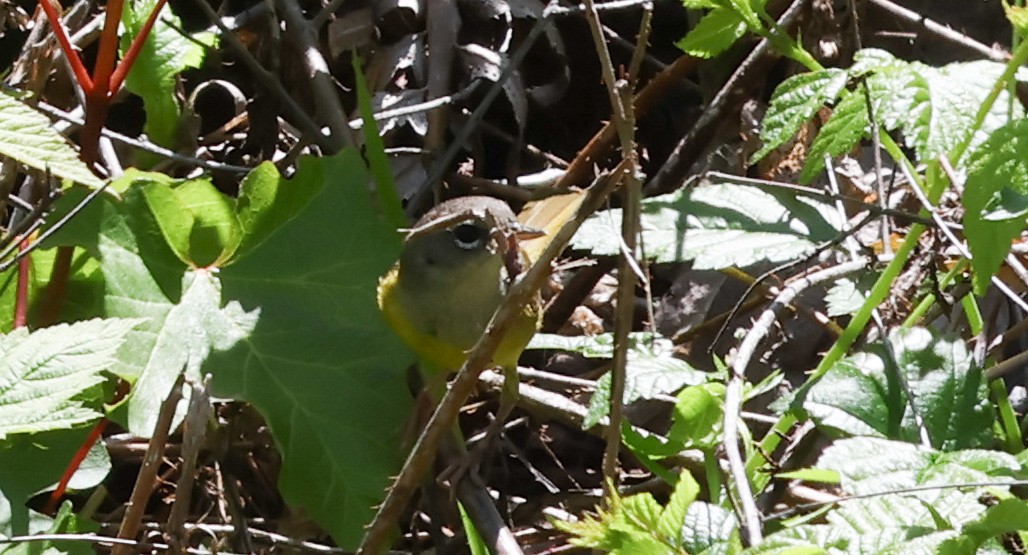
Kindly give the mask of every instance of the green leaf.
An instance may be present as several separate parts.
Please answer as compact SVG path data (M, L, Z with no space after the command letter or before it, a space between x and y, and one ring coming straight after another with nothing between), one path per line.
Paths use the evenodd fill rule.
M976 500L975 490L984 491L984 487L966 487L970 492L966 494L950 486L978 482L988 482L990 487L997 487L994 482L1007 480L1022 467L1013 456L1002 452L981 450L967 450L951 453L943 453L936 450L909 443L867 437L838 440L824 450L816 466L839 472L844 492L862 495L882 493L931 485L942 486L937 489L925 489L903 493L903 495L933 503L948 496L969 495L973 502L975 515L982 508ZM955 513L958 508L950 506L947 511Z
M189 270L182 276L181 297L174 302L167 298L160 306L148 307L146 311L154 311L155 334L149 340L138 342L136 346L146 350L145 364L128 400L128 427L135 433L147 438L152 433L157 419L156 407L168 396L180 373L197 383L201 382L206 369L204 365L212 351L227 349L250 336L260 317L260 308L247 313L237 301L228 302L222 307L222 284L214 274L205 270Z
M186 69L199 67L203 60L206 49L217 44L216 35L205 32L183 37L181 20L173 14L169 5L165 4L125 81L125 87L142 98L147 117L144 129L149 137L156 143L169 148L176 148L180 128L181 96L177 89L177 75ZM157 4L157 0L139 0L127 3L122 15L122 23L125 29L121 39L121 53L123 57L132 41L141 30L148 17Z
M0 91L0 155L40 171L47 171L54 176L76 182L91 188L98 188L102 183L79 158L77 153L70 145L65 138L55 131L49 118L25 104L14 96L4 91Z
M986 509L979 501L979 494L999 488L993 483L1008 477L1020 467L1015 458L1004 453L965 450L953 453L945 453L911 444L870 438L856 438L838 441L825 449L817 465L838 472L844 493L871 496L845 500L826 516L827 524L797 526L768 536L762 544L749 549L745 553L802 553L839 552L862 553L974 553L973 549L965 549L968 540L958 532L982 521ZM964 485L969 482L989 482L988 486L977 487Z
M749 163L754 163L790 139L798 132L802 125L808 121L826 104L832 103L844 89L849 79L849 73L840 69L832 68L796 75L787 79L778 85L773 95L767 112L761 124L760 138L763 144L760 150L752 155Z
M53 244L78 244L91 251L100 262L106 285L104 300L106 313L113 316L146 318L146 322L131 331L124 345L119 350L113 372L135 385L127 401L127 421L123 422L133 433L146 437L152 432L160 403L166 398L179 374L185 371L188 378L201 380L201 367L212 350L225 349L246 336L255 324L259 311L245 312L238 302L231 301L222 306L221 284L215 272L204 269L190 270L169 247L167 238L178 241L181 249L187 235L192 235L193 223L205 221L208 217L197 218L191 209L177 216L157 205L164 227L159 224L146 202L156 198L145 194L161 190L170 179L156 174L130 173L122 180L127 183L123 201L102 197L95 200L54 236ZM60 200L55 210L59 213L69 210L80 200L81 191L73 191ZM188 230L178 224L183 221L190 222ZM200 204L192 203L198 212L204 211Z
M804 197L797 198L793 193L738 184L727 180L719 181L709 178L694 187L688 187L670 194L649 198L642 202L641 244L645 246L645 257L658 263L692 261L694 269L721 269L732 266L747 266L761 261L780 262L794 260L813 252L818 243L835 237L842 225L837 212L827 205ZM619 254L621 242L620 235L621 209L611 209L596 214L588 219L573 239L572 248L588 250L594 255L611 256Z
M679 545L685 552L695 555L727 555L742 552L742 545L735 516L732 512L716 505L703 502L694 502L689 505L682 524Z
M133 428L146 428L157 401L183 369L191 375L214 374L213 386L218 396L249 401L262 412L284 456L279 488L290 505L304 509L343 546L354 547L403 456L400 437L411 403L403 370L413 358L385 324L374 301L377 280L397 258L401 237L371 210L366 186L368 177L359 153L349 150L331 158L301 158L295 178L284 184L268 173L256 180L252 202L237 203L243 240L230 265L218 271L188 269L168 247L138 185L128 188L123 202L99 198L54 237L53 244L82 244L100 259L107 285L105 301L109 314L146 316L149 322L131 334L120 352L116 372L137 383L128 408ZM286 187L300 188L302 192L285 192Z
M303 209L246 255L221 271L224 297L240 303L247 310L260 310L260 319L250 336L227 351L214 353L205 368L213 372L215 393L245 400L256 406L265 417L283 455L280 488L290 505L301 507L330 532L340 547L354 548L404 455L400 437L409 414L411 399L406 386L405 369L414 358L389 329L375 304L377 280L397 260L401 237L373 211L367 188L368 174L358 152L346 150L331 158L302 158L296 176L286 185L317 191Z
M939 68L915 65L927 83L930 102L930 117L922 127L904 131L909 143L917 149L919 160L927 161L948 153L971 132L977 113L1004 70L1004 64L988 61L976 61L967 63L955 63ZM1008 93L1003 91L992 105L980 128L975 129L969 150L977 150L991 133L1008 122L1008 118L1018 119L1024 116L1024 111L1019 102L1010 103ZM1008 116L1008 108L1012 110ZM953 161L959 164L963 161Z
M982 218L987 221L1003 221L1016 220L1024 222L1028 213L1028 196L1015 191L1008 187L1003 187L1000 191L993 196L982 211Z
M982 295L988 287L992 276L996 273L1010 249L1011 240L1019 236L1025 225L1024 217L999 221L988 216L1000 207L994 200L1006 189L1008 197L1022 198L1028 194L1028 120L1021 119L996 130L979 149L975 150L969 157L964 199L966 209L963 221L968 244L973 256L971 263L974 270L973 284L976 293ZM1017 211L1016 206L1007 209Z
M809 482L836 484L840 483L840 476L838 472L831 470L812 468L806 468L793 471L785 472L776 474L776 478L793 480L801 480Z
M868 113L863 92L847 91L842 96L829 119L822 128L811 146L799 178L801 183L808 183L825 168L824 155L835 157L850 151L863 139L868 137Z
M71 321L86 320L102 316L102 302L103 278L96 260L91 257L82 249L76 249L72 254L69 274L65 287L65 298L59 312L59 321ZM44 299L44 291L49 283L57 252L57 249L36 249L29 254L32 267L28 283L28 297L30 301L29 322L39 322L38 313ZM17 302L18 266L13 266L6 272L0 273L0 333L10 331L13 325L14 308Z
M678 545L685 521L688 508L696 499L700 492L699 485L688 470L683 470L679 475L678 480L666 505L662 510L655 527L657 533L670 545Z
M677 42L676 46L687 54L700 58L711 58L725 51L740 38L744 35L747 29L746 23L734 11L723 8L716 8L706 14L688 33L685 37Z
M825 302L827 306L827 314L832 317L850 315L859 310L866 300L870 292L870 288L873 283L871 279L861 279L857 281L847 278L842 278L835 283L825 296Z
M260 245L278 229L302 210L320 190L320 187L299 187L282 177L272 162L263 162L248 173L241 184L235 210L242 234L238 250L234 253L236 257L242 257Z
M627 405L641 398L648 399L664 394L670 394L687 385L695 385L706 382L711 376L707 373L696 369L686 362L673 356L673 346L669 339L658 338L648 342L636 342L630 347L628 352L623 403ZM595 425L609 413L611 377L607 372L597 382L597 388L590 400L588 411L582 429L588 429Z
M719 7L718 1L714 0L682 0L682 4L686 7L692 9L713 9Z
M124 343L129 330L139 324L139 320L106 319L52 326L29 333L28 329L20 328L0 338L0 440L10 434L31 433L67 428L99 418L100 414L95 409L101 402L99 390L93 388L105 379L99 374L113 365L115 351Z
M687 446L711 446L719 441L716 433L723 416L721 404L723 400L723 393L719 396L713 395L705 385L687 387L680 392L672 414L672 425L667 437L673 441L680 442Z
M147 175L133 172L132 177L137 182L144 181L143 194L168 245L183 262L193 267L202 268L214 265L221 265L237 248L241 239L241 231L233 210L233 202L213 186L209 179L193 179L169 184L167 178L158 174Z
M0 446L0 536L23 535L59 531L73 532L87 529L89 523L73 518L65 518L66 508L62 508L57 518L53 519L29 509L26 502L40 492L49 490L57 483L69 461L82 444L89 432L89 428L80 427L32 434L21 434L7 438ZM91 450L79 471L72 478L70 486L82 488L92 487L105 477L110 468L110 460L104 447L98 444ZM90 545L76 542L81 547L74 553L94 553ZM70 544L63 544L61 552L66 553ZM0 548L0 553L10 552ZM52 550L47 553L57 553Z
M747 555L818 555L828 553L830 548L834 551L845 552L849 542L841 532L832 527L823 525L802 525L783 530L767 536L761 544L746 549L743 553Z
M962 536L970 539L973 546L977 547L989 539L1002 534L1028 530L1028 504L1022 499L1003 499L997 504L988 508L980 519L965 526L962 531Z
M971 357L961 342L936 338L927 329L915 328L890 333L891 349L898 367L892 369L891 358L884 349L878 348L843 359L829 370L822 379L811 387L803 399L803 408L819 425L852 435L865 435L917 441L920 435L913 410L919 416L933 445L948 451L990 443L993 411L980 370L972 365ZM910 403L899 376L905 381L914 397Z
M1028 34L1028 8L1021 6L1012 6L1005 0L1002 3L1005 14L1008 20L1017 32L1022 37Z
M995 419L995 412L989 397L987 385L980 369L976 367L963 341L937 338L928 329L915 328L906 330L898 330L890 334L897 363L914 397L912 404L915 411L920 414L933 446L946 451L990 445L992 440L992 425ZM913 414L908 410L904 415L904 429L911 429L915 426Z
M611 554L630 555L641 553L663 554L671 552L671 545L659 540L656 535L656 523L660 517L661 507L649 493L643 493L624 498L619 497L615 491L607 503L609 510L599 510L596 516L587 515L581 520L573 522L551 520L556 527L572 535L569 543L576 546L602 549Z

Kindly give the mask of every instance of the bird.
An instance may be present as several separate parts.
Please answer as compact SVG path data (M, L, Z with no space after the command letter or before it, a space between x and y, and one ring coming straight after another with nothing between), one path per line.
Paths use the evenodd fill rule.
M466 196L445 201L426 213L407 232L398 261L378 282L378 304L388 324L430 370L429 375L444 375L460 368L519 274L527 268L530 261L518 245L521 240L540 236L542 232L521 224L509 206L501 200L485 196ZM541 310L538 298L522 308L493 355L493 364L513 371L522 352L539 327Z

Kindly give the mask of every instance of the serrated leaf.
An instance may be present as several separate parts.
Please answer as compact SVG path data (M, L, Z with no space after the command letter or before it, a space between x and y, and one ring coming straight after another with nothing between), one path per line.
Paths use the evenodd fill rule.
M636 343L630 347L628 355L623 403L627 405L641 398L652 398L661 394L669 394L678 390L687 385L696 385L707 381L711 375L694 368L686 362L671 355L673 347L668 339L661 338L648 342ZM583 429L588 429L595 425L609 413L609 406L611 377L608 372L597 381L597 388L590 400L588 411L583 423Z
M922 419L933 445L946 451L989 445L991 441L991 430L994 419L994 411L982 371L974 365L973 360L963 341L935 337L929 330L921 328L894 331L890 336L896 360L914 397L911 403ZM904 415L904 428L914 428L914 414L908 410Z
M852 150L860 141L868 136L868 113L864 95L858 91L846 91L834 109L830 118L821 129L811 146L799 178L801 183L808 183L825 168L824 154L835 157Z
M46 116L28 106L12 95L4 91L0 92L0 154L39 171L46 171L55 176L73 181L91 188L98 188L102 183L79 158L77 153L70 145L67 140L53 129L51 122Z
M662 510L655 527L656 532L670 545L678 545L688 509L696 499L701 490L699 485L688 470L683 470L679 475L678 480L666 505Z
M163 146L175 148L178 135L181 98L176 89L178 74L187 69L199 67L207 50L218 42L214 34L205 32L186 37L182 33L183 23L172 11L169 5L165 4L125 81L125 87L142 98L147 117L144 129L151 140ZM157 0L141 0L127 3L121 16L125 30L121 38L121 51L122 57L157 4Z
M607 333L594 336L566 336L555 334L537 333L533 337L526 349L559 350L577 353L587 358L612 358L614 351L613 334ZM647 333L630 333L630 340L636 344L654 340L655 335Z
M695 555L727 555L740 552L742 547L735 515L730 511L718 506L703 502L694 502L689 505L682 524L679 545L688 553Z
M906 490L920 486L933 485L948 486L978 482L987 483L990 488L998 481L1012 480L1012 475L1022 467L1013 456L1002 452L982 450L969 450L947 453L909 443L866 437L838 440L824 450L816 466L839 472L844 492L862 495ZM902 491L905 495L931 502L948 495L961 493L954 488L941 487L910 492Z
M783 530L767 536L761 544L746 549L743 555L818 555L828 553L830 548L833 552L846 552L849 541L841 532L830 526L822 525L802 525Z
M745 22L734 11L723 8L715 8L703 16L699 22L689 31L685 37L677 42L676 46L687 54L700 58L712 58L727 49L746 33L747 27Z
M67 428L98 418L101 414L87 405L87 399L95 407L100 404L99 390L87 398L79 397L104 380L100 374L113 364L115 352L124 342L129 330L139 324L140 320L107 319L52 326L31 332L22 328L0 337L0 440L10 434L31 433Z
M776 89L773 95L767 112L761 124L760 138L763 144L760 150L753 154L750 159L751 164L759 160L794 136L803 124L808 121L826 104L832 103L844 89L850 76L842 69L831 68L797 75L784 80Z
M884 69L903 66L907 63L898 59L888 51L874 48L865 48L854 53L854 61L847 72L853 77L862 77L869 73L878 72Z
M658 263L692 261L694 269L720 269L733 266L748 266L761 261L782 262L800 258L812 252L818 243L835 237L842 224L836 211L825 204L806 198L779 191L771 191L710 177L697 186L644 200L642 204L641 241L646 250L639 254ZM611 209L596 214L588 219L573 239L571 247L590 251L595 255L613 256L620 252L620 231L621 209Z
M1002 3L1005 15L1008 20L1020 36L1028 35L1028 8L1021 6L1011 6L1008 1L1004 0Z
M1020 235L1025 226L1024 218L1005 220L988 219L987 214L990 204L1000 191L1006 189L1016 196L1028 196L1028 120L1020 119L997 130L977 149L969 157L964 199L966 209L963 221L968 244L973 256L971 263L974 270L973 284L976 294L983 295L990 283L991 278L998 270L1009 251L1011 241Z
M827 306L827 315L834 317L854 314L863 305L869 295L870 283L860 283L848 278L841 278L834 284L825 296L825 302Z
M927 83L930 106L929 119L917 121L924 126L903 130L910 143L916 148L919 160L926 161L947 154L971 132L977 113L1004 71L1004 64L984 60L966 63L955 63L939 68L914 65ZM976 150L990 134L1008 122L1023 117L1024 111L1019 102L1010 103L1008 93L1004 90L995 100L980 127L974 131L970 150ZM962 165L962 160L954 162Z
M920 436L915 410L933 444L945 450L953 450L987 444L990 440L993 417L987 389L979 369L973 366L970 356L962 342L936 338L927 329L915 328L890 333L891 357L884 349L874 348L842 360L830 369L820 381L811 387L804 398L802 406L819 425L853 435L865 435L917 441ZM906 388L911 392L914 400L908 400ZM898 367L892 367L893 356ZM907 381L905 388L900 379Z

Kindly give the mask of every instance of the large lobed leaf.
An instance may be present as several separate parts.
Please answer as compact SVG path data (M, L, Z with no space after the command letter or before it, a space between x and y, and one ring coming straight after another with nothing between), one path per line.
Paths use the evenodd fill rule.
M303 158L294 179L286 181L268 164L250 174L235 205L213 198L208 184L194 182L168 183L156 176L134 174L122 202L100 198L55 238L55 244L80 243L98 258L107 288L104 303L108 314L148 318L118 353L117 373L136 384L127 404L129 428L144 435L152 429L157 404L166 397L180 371L194 378L212 372L217 395L251 402L262 412L284 456L280 486L287 501L303 509L330 532L340 545L354 547L402 456L400 435L410 404L403 370L412 357L382 322L375 301L377 278L387 270L399 251L400 235L381 221L368 196L366 170L357 152L347 151L330 159ZM166 210L155 201L168 196L157 187L170 187L181 210ZM221 267L203 267L213 257Z
M248 339L214 356L206 367L215 371L215 392L247 400L263 413L280 447L284 464L279 483L288 502L304 507L345 549L354 547L403 457L401 435L412 402L406 387L405 368L414 358L384 323L374 297L378 279L398 257L401 237L381 220L367 189L368 174L357 152L346 151L330 159L303 159L295 178L285 186L321 190L299 213L237 262L223 270L224 295L250 310L260 310L261 317Z

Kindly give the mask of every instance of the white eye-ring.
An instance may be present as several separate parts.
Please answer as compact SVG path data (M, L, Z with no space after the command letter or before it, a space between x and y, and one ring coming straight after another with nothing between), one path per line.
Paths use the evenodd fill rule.
M466 222L458 225L451 230L454 242L460 248L466 250L472 250L480 248L484 245L488 239L488 231L481 226Z

